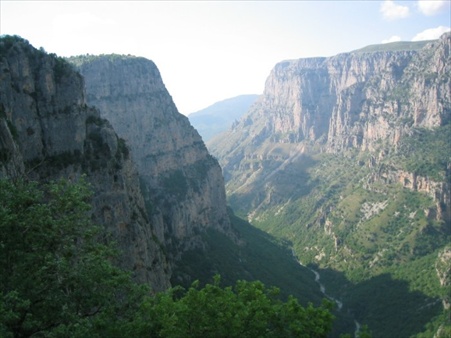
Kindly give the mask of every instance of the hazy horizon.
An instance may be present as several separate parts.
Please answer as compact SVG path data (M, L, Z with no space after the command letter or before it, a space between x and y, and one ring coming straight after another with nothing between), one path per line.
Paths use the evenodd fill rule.
M1 0L0 5L0 34L20 35L37 48L43 47L47 52L63 56L86 54L129 54L145 57L153 61L159 69L165 84L180 112L186 115L225 99L245 94L261 94L267 77L275 64L283 60L317 56L330 56L375 44L396 41L411 41L435 39L450 29L450 1L229 1L97 1L19 1Z

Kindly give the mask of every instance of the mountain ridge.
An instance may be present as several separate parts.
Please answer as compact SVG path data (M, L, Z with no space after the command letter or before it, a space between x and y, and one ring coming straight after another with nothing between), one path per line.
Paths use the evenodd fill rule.
M449 307L448 284L443 284L443 271L437 274L433 263L426 268L427 282L413 272L422 260L436 262L447 253L450 234L450 177L451 159L449 155L451 104L450 54L451 37L449 33L417 50L345 53L327 58L311 58L279 62L266 80L265 92L236 125L207 143L210 150L219 160L223 168L229 202L233 209L259 228L279 238L291 241L298 258L326 272L327 286L355 313L359 322L368 323L376 337L385 337L394 331L401 336L421 335L429 320L436 331L432 335L449 326L445 319ZM423 311L424 321L406 329L389 318L384 319L383 306L366 288L384 281L398 288L397 278L421 293L408 297L432 297L435 307L428 309L408 305L411 316L416 316L412 311ZM362 301L373 304L364 311L355 310ZM392 311L406 311L401 302ZM353 298L352 291L363 298ZM381 322L391 323L385 329ZM360 288L371 294L364 296ZM344 279L333 277L343 274Z
M425 40L421 41L401 41L379 44L375 44L366 46L350 52L351 53L366 53L370 52L389 51L415 50L419 50L423 48L427 44L432 42L435 40Z
M191 123L198 131L201 135L204 141L205 142L221 132L226 130L244 114L255 101L258 97L258 95L252 94L242 95L219 101L199 111L189 114L188 117Z

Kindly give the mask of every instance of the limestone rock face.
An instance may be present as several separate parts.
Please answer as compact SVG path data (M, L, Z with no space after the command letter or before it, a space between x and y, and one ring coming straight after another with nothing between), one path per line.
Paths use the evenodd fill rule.
M241 120L225 133L207 143L210 150L219 160L223 168L230 205L235 211L246 215L254 225L274 235L289 240L301 261L341 272L353 283L374 280L371 290L377 289L377 278L404 270L416 271L418 262L428 255L437 256L435 268L429 263L428 280L440 281L444 309L450 308L449 291L451 200L450 192L451 160L449 154L451 107L451 33L435 41L400 49L384 45L326 58L313 58L280 62L275 66L267 80L264 93ZM381 299L362 300L348 283L343 288L343 304L348 303L347 295L357 296L355 314L363 303L383 304ZM400 272L399 277L412 285L417 281ZM370 324L370 315L362 320L377 328L377 323ZM337 279L331 278L328 282L336 287ZM440 299L435 299L435 304L440 308ZM373 330L374 335L388 336ZM409 307L403 304L401 312ZM389 333L400 329L390 328ZM380 285L386 285L384 277ZM424 311L420 306L415 311Z
M320 153L340 153L350 150L375 152L383 141L396 147L403 136L411 135L414 128L432 128L449 124L451 117L451 34L446 33L439 40L433 41L418 49L404 50L355 51L326 58L311 58L279 62L273 69L266 82L264 93L241 120L228 131L211 140L207 143L210 150L219 160L223 168L229 193L251 187L256 180L270 180L274 174L265 172L265 164L274 161L285 162L276 171L295 161L303 154ZM449 195L446 191L448 184L435 183L430 195L438 198L437 202L443 212L445 219L449 219ZM265 191L266 197L254 197L257 204L269 196ZM425 190L419 185L415 185L413 190Z
M381 170L372 173L368 178L367 182L372 184L378 182L385 184L398 184L405 188L410 190L424 193L431 197L435 203L435 209L429 216L437 221L444 220L444 228L449 230L449 223L451 220L451 191L449 182L445 181L435 181L431 178L422 176L417 174L394 168L388 168L382 167Z
M199 233L211 227L233 237L227 212L224 184L221 169L216 161L208 152L200 136L190 124L187 118L179 113L164 85L158 70L153 62L144 58L126 56L111 55L96 57L77 57L70 59L78 68L86 81L86 91L88 103L98 108L104 118L108 119L120 136L125 139L131 150L131 155L137 165L148 213L157 230L158 238L172 249L171 253L176 256L187 249L204 246Z
M272 142L297 143L304 141L312 141L321 143L327 151L334 152L350 148L373 149L376 142L381 139L389 139L396 143L401 135L413 127L431 127L443 125L449 121L450 111L451 73L450 56L451 34L446 34L439 40L429 44L420 51L384 51L368 53L362 52L347 53L328 58L313 58L285 61L276 65L267 79L264 94L257 104L252 107L244 118L228 133L243 135L247 138L251 138L254 145L261 143L263 139L271 138ZM232 152L242 141L240 136L231 135L233 140L224 148L223 135L217 141L213 140L209 144L213 150L216 144L221 144L221 151Z
M75 181L85 174L94 191L92 217L94 222L105 225L106 232L110 233L122 252L118 264L131 271L138 282L149 283L155 291L163 290L169 287L170 267L160 245L156 239L156 231L145 212L145 206L136 170L124 141L118 137L108 121L101 119L98 111L88 106L85 99L83 78L71 65L61 58L36 50L25 40L15 37L5 37L0 40L0 151L1 157L0 176L12 178L25 177L38 180L56 179L62 177Z

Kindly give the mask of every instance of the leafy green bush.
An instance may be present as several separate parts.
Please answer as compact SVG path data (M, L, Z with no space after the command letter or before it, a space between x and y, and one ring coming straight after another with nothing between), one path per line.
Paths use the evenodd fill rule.
M88 212L90 208L88 202L90 195L89 187L84 183L73 185L64 180L43 185L36 183L18 182L14 184L3 179L0 183L0 295L0 336L4 337L37 335L44 336L62 335L82 336L87 332L96 331L93 325L101 325L107 320L112 326L120 322L118 314L127 319L127 310L135 307L134 293L138 294L139 288L132 284L128 274L110 264L110 258L115 256L115 250L99 241L101 233L100 228L92 225Z
M332 302L325 301L320 307L315 308L311 304L304 308L292 296L285 303L277 299L278 289L268 289L260 282L254 282L238 281L235 286L222 288L219 284L220 279L217 275L213 284L208 284L200 289L197 281L187 290L176 288L148 299L144 306L147 310L143 312L145 317L137 319L142 325L137 332L133 332L134 336L142 336L149 332L157 332L159 337L227 337L231 338L254 337L326 337L332 326L333 318L330 312Z

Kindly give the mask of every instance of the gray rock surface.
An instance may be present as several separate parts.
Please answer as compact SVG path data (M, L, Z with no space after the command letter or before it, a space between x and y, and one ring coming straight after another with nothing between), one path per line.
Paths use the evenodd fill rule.
M144 58L114 55L96 57L84 56L72 58L71 61L76 65L86 80L87 103L98 108L104 118L108 119L120 136L125 139L131 150L131 155L137 165L142 187L146 200L148 214L157 231L158 238L170 248L170 254L177 258L183 251L204 245L200 235L206 228L213 228L233 237L226 209L226 201L223 177L218 163L208 152L200 136L190 124L188 118L179 113L165 87L158 70L153 62Z
M121 254L118 264L131 271L137 281L150 284L155 291L163 290L169 287L170 267L156 236L156 230L144 211L145 207L136 170L124 142L118 138L108 121L101 119L98 110L88 107L84 92L84 82L82 76L65 60L35 49L25 40L15 37L5 37L0 40L0 132L1 176L15 179L20 177L37 180L56 179L62 177L75 181L85 174L94 191L92 215L94 222L104 225L106 230L118 244Z
M445 124L449 119L451 109L450 104L450 34L445 34L440 40L430 43L419 51L386 51L359 53L346 53L328 58L313 58L285 61L277 64L268 77L263 95L238 124L225 134L207 143L216 154L232 154L245 141L251 139L254 146L270 136L273 142L286 143L298 143L304 141L311 141L321 143L326 151L334 152L350 148L374 149L374 143L381 139L390 139L395 144L402 134L414 127L433 127ZM228 137L232 139L226 144L220 140Z

